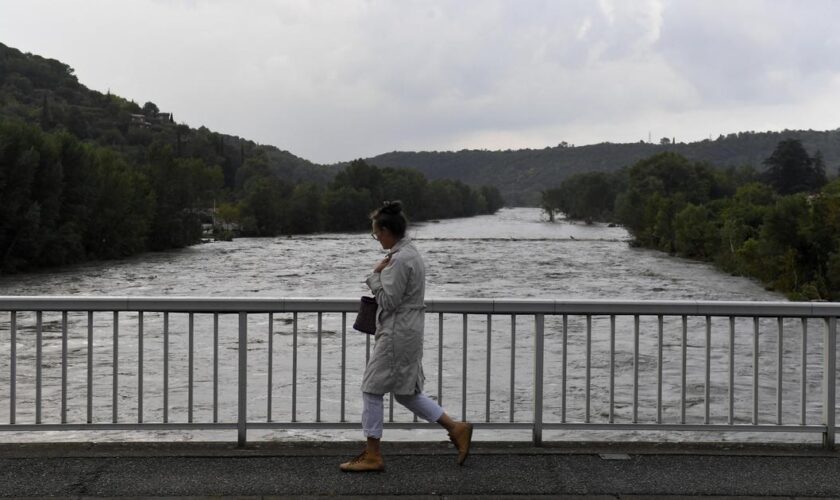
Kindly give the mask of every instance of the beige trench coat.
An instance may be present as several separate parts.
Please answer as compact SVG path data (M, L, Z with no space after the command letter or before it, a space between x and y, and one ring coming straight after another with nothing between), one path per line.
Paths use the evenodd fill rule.
M389 264L379 273L372 273L365 281L376 298L378 304L374 350L366 368L362 384L362 391L375 394L384 394L390 392L400 395L409 395L422 392L424 381L422 365L424 325L425 266L421 256L409 238L405 237L390 250L391 258Z

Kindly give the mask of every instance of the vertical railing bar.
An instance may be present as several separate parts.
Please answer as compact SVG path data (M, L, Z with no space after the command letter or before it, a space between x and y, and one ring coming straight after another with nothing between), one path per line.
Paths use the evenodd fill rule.
M268 355L267 384L267 397L266 422L272 422L272 405L273 383L273 326L274 322L273 313L269 313L268 318Z
M9 423L13 425L16 423L16 387L17 383L16 376L16 368L17 362L16 358L17 344L17 311L11 311L10 314L10 405L9 409L10 413Z
M663 315L658 315L658 334L657 345L658 352L657 369L657 405L656 403L657 410L656 423L662 423L662 400L663 368L663 336L664 330Z
M637 423L638 419L638 415L639 371L639 348L640 326L640 320L639 315L634 315L634 359L633 363L634 371L633 394L633 406L632 423Z
M347 345L346 340L347 312L342 312L342 326L341 349L341 393L340 418L340 422L345 422L345 410L346 388L346 351Z
M491 347L492 317L489 313L487 316L487 332L486 367L486 395L485 422L490 422L490 401L491 359Z
M784 317L778 317L777 320L778 329L777 362L777 417L776 421L777 425L781 425L783 418L782 397L783 399L783 364L784 344L783 346L784 335L783 331L784 327Z
M238 374L237 381L238 385L237 434L237 443L239 447L245 447L247 436L247 365L248 338L247 336L248 324L248 314L245 312L239 312L238 345L238 365L237 363Z
M218 423L218 410L219 404L218 400L219 396L219 361L218 357L219 345L219 313L214 311L213 318L213 397L213 422Z
M758 422L758 414L759 410L758 406L759 402L759 392L758 394L759 380L759 317L753 317L754 328L753 337L753 408L752 423L757 426Z
M193 386L194 384L194 313L190 312L188 316L188 423L193 423L194 392Z
M680 423L684 424L686 420L686 385L687 357L687 316L683 314L682 319L681 353L681 380Z
M298 331L298 312L293 312L293 334L292 357L292 413L291 418L292 422L297 422L297 409L297 350L298 341L297 343ZM370 336L368 334L368 340Z
M509 420L512 424L515 420L515 370L516 362L515 364L516 348L516 314L511 314L511 355L510 378L510 401Z
M610 341L609 380L609 406L608 423L614 423L615 382L614 376L615 368L615 339L616 319L615 315L610 315Z
M86 423L92 423L92 419L93 379L93 311L88 311L87 314L87 400Z
M68 311L62 311L61 329L62 331L62 346L61 350L62 354L61 369L61 423L66 425L67 421L67 374L68 340Z
M801 366L801 379L800 402L801 413L800 418L800 425L806 425L807 383L807 348L808 326L808 318L801 318L802 330Z
M394 395L392 391L389 395L389 422L393 422L394 406Z
M836 405L836 355L837 317L831 317L826 319L826 325L823 348L824 352L823 389L823 422L826 429L823 435L823 446L829 450L834 450L835 442L836 414L835 403Z
M317 341L316 364L316 422L321 422L321 407L322 363L322 325L323 313L318 311L317 316Z
M728 405L728 422L730 425L734 425L734 399L735 387L734 383L735 335L735 317L730 315L729 320L730 324L729 335L729 367L728 374L729 378Z
M143 408L144 392L143 383L144 361L143 357L144 345L144 312L139 310L138 315L138 423L143 423Z
M711 318L708 314L705 319L706 320L705 343L705 370L704 393L704 423L709 425L710 415L710 397L711 393L710 389L711 373L710 369L711 367Z
M468 339L468 318L467 314L463 314L463 320L462 365L462 416L461 420L467 421L467 361Z
M443 404L443 386L442 382L443 376L442 368L443 364L443 313L439 313L438 318L438 391L437 389L438 404L442 406Z
M113 311L113 358L112 391L112 423L118 423L118 404L119 374L119 311Z
M163 338L163 418L163 422L168 424L169 394L169 313L168 311L164 313Z
M561 423L566 423L567 389L567 368L568 330L568 315L564 314L562 322L562 356L561 379Z
M36 392L36 424L41 424L42 388L42 330L43 324L42 311L37 311L36 314Z
M534 382L534 395L533 436L533 444L536 446L542 446L543 408L543 391L544 369L544 314L535 314L535 343Z
M591 377L591 343L592 321L592 316L587 314L586 321L586 339L585 362L585 417L584 422L589 424L590 420Z

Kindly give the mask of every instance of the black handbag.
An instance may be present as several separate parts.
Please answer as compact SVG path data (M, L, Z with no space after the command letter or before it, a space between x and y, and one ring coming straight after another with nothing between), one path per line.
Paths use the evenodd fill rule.
M361 332L372 335L376 333L376 324L377 304L374 297L362 296L360 302L359 309L353 328Z

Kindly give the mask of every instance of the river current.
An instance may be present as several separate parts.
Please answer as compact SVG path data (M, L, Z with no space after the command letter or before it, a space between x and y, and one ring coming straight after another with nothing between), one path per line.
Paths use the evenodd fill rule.
M416 224L409 231L427 264L427 298L507 298L681 300L785 300L753 280L727 275L706 264L630 246L624 228L564 221L549 223L537 208L511 208L491 215ZM176 251L150 253L123 260L92 263L36 273L0 277L0 295L184 296L233 297L357 297L367 292L363 279L384 253L368 233L343 233L211 242ZM513 400L517 417L527 421L531 413L533 316L516 318L517 337L511 342L511 318L492 319L492 349L488 350L486 318L470 317L468 417L475 420L505 421L509 418L511 347L515 347ZM438 317L427 316L426 389L434 397L440 397L452 416L461 417L462 317L445 317L443 394L438 396ZM137 421L137 350L136 315L124 314L120 324L119 421ZM297 420L314 420L315 315L300 315ZM340 403L340 315L324 315L322 411L333 419ZM292 343L290 317L274 317L273 420L289 420L291 369L284 354ZM86 317L71 313L68 393L81 395L69 403L68 421L85 421ZM160 356L161 318L150 314L146 317L145 421L159 421L161 412ZM569 317L567 410L569 422L583 419L583 318ZM594 318L592 351L592 417L595 422L607 417L608 318ZM206 340L211 318L196 316L195 421L211 419L211 343ZM94 421L111 421L110 327L106 317L96 329ZM616 421L626 421L632 406L632 326L620 317L616 351ZM60 315L45 315L44 421L55 421L60 395L54 386L59 377ZM18 321L18 423L32 418L32 339L32 317L22 315ZM557 421L561 418L559 317L546 318L546 421ZM172 318L170 421L185 420L185 318ZM666 358L663 368L663 417L677 418L680 384L678 329L670 322L666 324ZM50 440L230 439L230 433L195 431L174 433L129 431L97 433L73 432L51 433ZM365 337L349 329L345 388L347 420L358 419L358 384L364 364ZM259 367L249 380L252 420L266 419L265 340L256 332L249 346L249 366ZM220 363L220 420L229 421L235 413L235 356L235 335L229 331L220 337L220 348L229 353ZM751 414L751 337L739 338L750 326L739 324L736 418L746 422ZM726 324L715 324L713 364L713 412L719 423L726 413ZM249 439L359 439L359 431L289 430L249 432ZM688 420L703 414L703 359L689 360ZM643 317L639 366L648 382L656 364L655 327ZM9 317L0 317L0 402L9 400ZM643 384L639 393L641 419L648 422L655 410L655 387ZM773 374L774 337L762 338L762 373ZM427 430L387 431L395 439L441 439L441 434ZM702 354L704 329L693 321L690 348ZM817 398L821 373L812 369L808 374L809 400ZM798 401L796 367L784 377L792 400ZM818 363L821 335L811 335L807 355ZM252 318L248 332L267 331L268 319ZM795 334L785 337L785 348L794 358L799 344ZM485 367L488 352L492 354L491 391L487 395ZM5 433L0 440L39 440L24 433ZM761 386L761 398L774 402L775 387ZM818 418L817 401L808 401L808 419ZM624 439L651 438L641 431L623 432ZM511 432L503 438L528 439L529 432ZM9 422L9 407L0 407L0 422ZM796 420L798 408L785 409L787 419ZM557 431L546 437L570 438L570 434ZM398 407L395 420L411 419ZM484 439L500 439L500 434L488 431ZM593 433L584 437L610 437L610 433ZM770 418L775 408L767 408L763 417ZM675 435L659 435L663 439L681 439Z
M756 282L718 272L711 265L671 257L658 252L628 246L628 233L622 228L561 221L549 224L536 208L501 209L497 214L414 225L410 232L427 263L427 297L469 297L634 299L781 300L782 296L766 291ZM355 296L366 291L363 279L383 253L367 233L267 238L242 238L229 242L215 242L170 252L150 253L119 261L99 262L52 271L0 277L0 295L121 295L240 296Z

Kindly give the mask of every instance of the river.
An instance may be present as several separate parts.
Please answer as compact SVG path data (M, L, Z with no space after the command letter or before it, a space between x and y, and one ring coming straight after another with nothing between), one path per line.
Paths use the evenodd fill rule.
M504 209L492 215L419 224L409 230L427 262L427 297L469 297L633 299L783 300L783 296L766 291L755 281L722 273L709 264L671 257L659 252L629 247L627 233L623 228L565 222L548 223L537 208ZM242 238L229 242L214 242L174 251L150 253L119 261L97 262L51 271L0 277L0 295L168 295L191 296L355 296L367 291L362 280L383 253L368 234L322 234L318 235L270 238Z
M562 221L549 223L537 208L510 208L485 216L429 222L412 226L409 232L427 262L427 297L593 299L710 300L784 300L784 296L766 290L754 280L724 274L710 265L628 245L629 236L623 228ZM363 279L384 253L367 232L269 238L240 238L230 242L211 242L180 250L146 254L123 260L91 263L56 270L0 277L0 295L217 296L256 297L357 297L367 291ZM493 420L507 419L510 341L510 319L494 322ZM84 317L71 315L71 360L78 358L78 366L70 367L70 394L82 394L79 404L71 403L68 421L84 421L85 368ZM105 323L96 327L104 345L96 352L96 421L110 421L110 331ZM516 412L527 419L530 411L529 319L518 319ZM312 348L315 338L302 332L314 329L314 318L302 318L299 419L312 419ZM21 317L18 350L20 377L18 421L31 419L31 369L25 360L34 348L24 332L32 331L31 318ZM470 345L470 373L469 412L475 419L483 419L485 398L483 368L487 348ZM209 432L148 432L97 433L69 432L49 439L218 439ZM120 377L121 421L136 421L136 374L129 369L137 358L121 343L121 371ZM447 318L445 348L454 350L444 371L446 393L460 397L460 318ZM358 418L357 386L363 365L364 345L359 334L347 334L353 337L348 348L347 418ZM604 417L605 338L602 333L593 340L593 416ZM208 418L208 342L197 341L196 420ZM292 430L248 433L259 439L358 439L358 432ZM153 353L148 355L145 421L159 421L161 387ZM276 364L274 421L288 418L289 366L278 360ZM45 382L57 380L56 339L60 337L58 318L45 316L45 339L54 341L46 348ZM7 401L9 364L8 316L0 319L0 401ZM427 322L427 392L436 393L437 323ZM570 384L579 388L581 339L571 334L580 331L582 318L570 318ZM747 419L750 407L750 367L746 360L737 377L739 416ZM665 366L666 416L674 416L679 368L672 359ZM325 366L336 367L338 318L325 318ZM547 338L547 392L557 391L558 348ZM329 414L338 406L337 383L326 368L324 386L324 408ZM172 419L178 421L184 414L184 386L172 381ZM288 319L275 319L276 347L281 350L290 343ZM160 341L160 322L149 314L146 349L154 350ZM617 358L617 387L627 389L627 369L632 360L621 354ZM425 431L389 431L396 439L440 439L439 435ZM53 421L59 393L45 388L45 420ZM570 419L580 418L580 390L569 390ZM173 319L173 353L184 343L183 324ZM129 346L135 316L126 315L119 329ZM643 337L641 363L651 364L652 336ZM695 396L703 390L694 384L689 392L691 412L701 411L702 403ZM469 334L481 339L486 325L481 318L471 322ZM631 407L626 397L617 398L617 416L625 418ZM264 344L248 360L256 366L265 365ZM558 404L546 400L547 421L558 416ZM633 342L625 335L618 339L617 348L627 354ZM643 414L650 417L650 392L642 389ZM173 361L173 378L183 371L183 351ZM223 380L222 399L229 398L236 381ZM266 395L252 387L254 407L264 405ZM0 440L37 439L23 433L6 433ZM234 338L221 339L222 349L235 350ZM716 367L725 361L726 350L713 354ZM557 332L557 317L547 320L547 332ZM714 384L725 385L725 373L715 371ZM716 333L714 345L726 347L725 335ZM8 406L0 407L0 422L8 422ZM725 388L712 391L719 404L725 397ZM762 387L762 397L773 398L774 387ZM254 332L266 327L268 320L255 320ZM749 360L746 337L739 357ZM207 318L197 319L197 330L206 329ZM673 346L676 333L670 326L667 341ZM820 374L813 369L812 376L818 393ZM527 439L528 433L511 433L512 438ZM818 408L809 408L809 418L817 418ZM808 353L818 359L818 344ZM449 411L459 417L460 404ZM761 372L773 368L770 358ZM603 317L595 325L604 332ZM765 350L772 353L771 338Z

